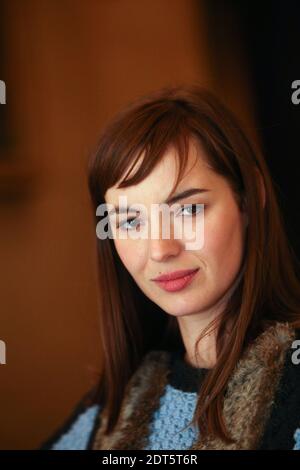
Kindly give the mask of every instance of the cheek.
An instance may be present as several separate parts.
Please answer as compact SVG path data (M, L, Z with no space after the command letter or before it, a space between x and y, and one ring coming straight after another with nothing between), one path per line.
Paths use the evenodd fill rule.
M116 250L122 262L126 268L133 276L139 273L143 268L145 264L145 254L146 252L145 247L142 241L136 240L119 240L114 240Z
M239 269L243 252L243 242L242 219L240 214L235 210L231 212L220 211L210 218L207 218L204 229L204 251L208 263L211 268L213 267L215 271L221 271L222 276L231 276Z

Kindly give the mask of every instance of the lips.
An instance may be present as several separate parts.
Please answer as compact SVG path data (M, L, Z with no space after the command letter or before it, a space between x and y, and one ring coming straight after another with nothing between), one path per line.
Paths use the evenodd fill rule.
M200 268L193 268L195 269L181 270L180 270L165 274L157 277L151 280L158 281L170 281L172 280L181 278L190 274L198 270Z
M181 290L191 283L199 269L198 267L197 269L178 271L160 276L158 278L152 279L164 290L170 292L175 292Z

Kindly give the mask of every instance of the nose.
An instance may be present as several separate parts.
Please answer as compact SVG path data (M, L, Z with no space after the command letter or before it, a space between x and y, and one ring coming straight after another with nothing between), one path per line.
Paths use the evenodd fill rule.
M172 228L168 238L163 238L162 227L160 224L159 231L159 236L157 233L156 238L150 236L149 245L150 258L155 261L164 261L170 256L177 256L181 252L182 248L182 240L174 238L173 232Z
M155 261L165 261L168 257L173 256L177 256L180 252L182 248L181 245L180 240L170 239L164 239L160 238L158 239L154 239L150 240L150 246L149 250L151 259Z

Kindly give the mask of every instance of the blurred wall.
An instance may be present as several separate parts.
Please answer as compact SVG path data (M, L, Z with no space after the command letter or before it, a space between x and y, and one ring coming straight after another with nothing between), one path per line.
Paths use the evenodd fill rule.
M98 328L95 233L85 176L88 155L93 149L102 126L126 103L137 96L167 84L197 82L215 91L234 108L253 133L254 112L250 87L242 51L238 48L235 62L232 48L238 43L233 29L218 54L218 38L208 27L206 3L193 0L112 0L108 1L52 0L1 0L0 79L5 80L7 88L7 104L0 107L0 219L1 299L0 338L7 343L7 363L0 366L0 449L34 449L63 422L82 395L91 385L101 366L101 348ZM232 67L227 67L230 56Z

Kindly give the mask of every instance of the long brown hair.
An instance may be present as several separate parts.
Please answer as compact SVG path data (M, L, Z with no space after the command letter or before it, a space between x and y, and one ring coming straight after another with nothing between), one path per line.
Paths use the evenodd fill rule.
M196 137L204 148L211 166L215 172L227 179L240 208L247 210L249 221L245 240L243 270L239 283L229 299L222 314L218 319L216 343L217 362L206 376L200 387L193 423L197 423L203 435L212 433L232 443L222 415L222 403L228 381L244 349L268 326L276 321L289 322L296 328L300 327L299 299L300 285L297 258L287 238L275 187L261 151L253 148L236 118L214 95L197 85L167 87L138 98L121 111L103 130L96 150L89 160L88 181L94 214L98 205L105 203L104 194L119 181L118 189L137 184L147 177L164 156L166 150L170 145L177 150L179 169L174 191L186 166L190 136ZM98 271L101 300L100 311L100 323L104 364L97 391L97 400L106 408L108 415L107 434L112 431L116 423L127 383L147 352L154 349L175 350L185 351L176 317L167 314L145 296L137 286L119 258L112 239L97 240ZM197 342L217 324L213 321L200 335ZM142 163L132 177L128 176L136 163L142 157ZM95 221L99 223L99 217L95 216Z

